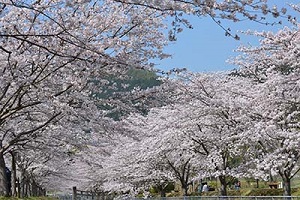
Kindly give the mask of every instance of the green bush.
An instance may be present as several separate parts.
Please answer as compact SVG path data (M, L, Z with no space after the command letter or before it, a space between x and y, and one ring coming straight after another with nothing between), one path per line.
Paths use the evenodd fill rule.
M292 196L300 196L300 188L292 188Z
M170 197L177 197L182 195L178 192L172 192L170 193L169 193L165 196Z
M251 189L249 193L249 194L246 195L248 196L282 196L283 192L283 189L274 189L266 188L262 188L260 189Z
M245 196L282 196L284 192L283 189L275 189L265 188L261 188L259 189L251 189L251 191ZM300 193L299 189L297 188L292 188L292 195L294 196L298 196Z
M175 189L175 184L170 182L164 189L166 193L170 192ZM160 193L160 189L159 186L155 185L150 188L150 192L151 194Z

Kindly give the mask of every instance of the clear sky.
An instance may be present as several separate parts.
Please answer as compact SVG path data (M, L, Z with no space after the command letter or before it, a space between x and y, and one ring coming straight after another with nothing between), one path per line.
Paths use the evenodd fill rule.
M230 70L236 67L227 63L226 60L237 54L233 52L240 44L246 44L257 45L259 38L247 36L237 32L241 30L267 30L276 31L282 28L280 25L270 26L263 25L252 21L244 21L236 23L225 21L222 22L223 26L231 28L233 34L236 33L241 37L241 40L237 41L230 37L226 37L224 31L208 17L203 17L201 18L189 16L188 18L193 26L193 29L186 29L177 36L177 41L167 47L166 52L172 55L172 59L166 59L162 61L156 61L159 65L156 67L166 70L178 67L179 69L184 67L192 71L202 72L219 71ZM284 0L269 0L270 4L276 4L280 7L287 7L285 3L300 3L299 0L292 0L288 1ZM283 19L270 19L273 21L278 21Z

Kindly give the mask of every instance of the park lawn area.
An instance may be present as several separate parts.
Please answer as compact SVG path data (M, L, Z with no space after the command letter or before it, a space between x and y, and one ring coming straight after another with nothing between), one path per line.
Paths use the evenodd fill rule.
M296 178L292 180L292 187L296 188L300 188L300 178Z
M283 189L271 189L269 186L267 181L259 181L258 184L259 188L257 188L257 184L255 180L250 180L242 179L241 182L241 189L237 191L237 190L234 189L229 187L227 191L229 197L230 196L282 196L283 194ZM292 180L292 196L300 196L300 178L298 177ZM197 196L201 195L206 196L218 196L220 195L219 191L210 191L205 194L201 194L196 192L191 194L193 196ZM213 181L209 181L209 185L214 188L219 188L220 184L218 181L214 180ZM278 181L274 181L278 183L280 182Z
M283 194L283 189L279 189L261 188L245 188L243 189L238 190L240 191L232 190L227 190L228 196L282 196ZM213 191L209 192L205 193L207 194L202 194L202 196L219 196L219 192L217 191ZM300 188L292 188L292 196L300 196ZM196 196L198 195L196 194L195 194Z

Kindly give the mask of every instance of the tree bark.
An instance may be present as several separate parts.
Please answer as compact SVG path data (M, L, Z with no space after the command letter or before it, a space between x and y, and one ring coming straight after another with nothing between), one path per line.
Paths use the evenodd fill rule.
M25 173L23 169L21 171L20 189L20 195L22 198L27 196L26 195L27 191L25 190L27 190L26 186L25 177Z
M16 170L16 165L15 154L13 152L9 152L11 153L12 161L12 171L11 169L12 173L12 196L17 197L17 183L16 185L17 181Z
M34 180L33 180L31 184L31 189L32 187L30 196L38 196L38 186Z
M4 158L3 153L0 153L0 195L3 196L7 196L9 195L8 186L7 178L6 173L6 169L5 162Z
M157 184L157 187L160 193L161 198L162 197L166 197L166 193L165 188L166 186L163 184Z
M17 190L17 197L20 198L21 198L21 188L19 178L16 179L16 184L17 188L16 186Z
M185 182L182 186L182 188L184 192L184 196L188 196L188 184L185 184Z
M222 175L224 176L219 176L219 180L221 184L220 193L221 191L221 196L227 196L227 187L226 176Z
M72 200L77 200L77 189L74 185L73 190Z
M166 197L166 193L165 190L162 189L160 192L160 196L162 197Z
M284 194L282 195L287 196L291 196L291 179L288 177L284 177L286 176L282 177L283 179L283 186Z

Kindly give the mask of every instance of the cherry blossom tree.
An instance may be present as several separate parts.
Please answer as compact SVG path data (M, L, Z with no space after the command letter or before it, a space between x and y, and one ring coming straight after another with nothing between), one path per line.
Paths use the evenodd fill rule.
M65 138L61 137L61 129L57 132L52 128L52 133L44 135L44 137L38 137L31 141L26 140L22 145L14 146L10 148L8 156L6 155L8 161L11 166L12 176L12 195L20 197L42 195L46 191L64 189L66 188L64 184L67 181L60 179L60 181L53 185L54 181L48 181L55 177L53 180L57 180L60 177L66 177L71 178L70 174L65 175L72 170L68 167L72 164L77 155L75 157L76 148L83 146L83 141L81 138L80 145L72 140L76 138ZM14 185L17 181L20 185ZM10 161L10 153L12 158ZM75 179L73 175L73 179Z
M98 125L95 121L105 114L97 111L96 100L89 97L92 86L91 79L99 79L103 85L107 76L111 74L122 74L128 67L146 67L148 58L163 57L162 48L165 44L164 38L160 31L163 27L162 19L150 10L137 8L110 1L97 2L45 1L3 1L1 13L1 48L1 93L0 97L1 105L0 113L1 135L1 148L0 152L1 168L1 193L5 195L5 165L2 155L12 147L51 133L50 124L54 124L61 130L67 128L63 132L71 134L84 133L86 127L90 128ZM110 99L106 103L113 103ZM96 117L91 121L91 116ZM80 126L78 122L83 122Z
M184 123L182 131L185 133L186 137L194 151L205 156L204 167L206 169L204 174L200 174L199 178L215 176L220 180L221 186L221 195L227 196L227 185L233 177L238 178L248 176L247 169L251 162L252 152L250 143L247 132L248 128L252 126L252 121L250 116L251 110L251 102L252 98L251 94L255 92L255 90L251 83L245 79L231 78L224 74L197 74L192 76L188 75L189 79L178 86L181 96L180 98L185 107L180 109L180 113L184 116L182 121L172 123L180 124Z
M251 92L255 93L256 90L250 82L243 78L235 78L229 77L225 74L187 74L187 75L171 82L177 88L171 93L170 97L174 103L158 108L151 109L147 116L134 115L127 119L127 129L136 139L118 148L114 153L115 159L110 158L111 163L114 159L116 161L109 165L114 166L116 170L111 173L121 178L123 176L133 178L125 180L131 183L135 180L153 180L155 174L159 174L156 180L162 179L161 174L167 172L169 176L168 180L176 180L180 182L185 193L187 195L188 186L193 179L201 179L207 177L218 177L222 185L221 190L221 194L226 196L226 190L228 182L234 177L242 177L249 176L247 169L251 164L253 153L248 136L248 130L253 124L249 113L251 113L250 105L252 98ZM243 157L239 156L243 153Z
M254 127L252 137L261 145L260 155L257 159L257 168L266 171L271 171L271 175L280 175L284 184L284 196L291 196L291 180L300 169L299 164L300 153L299 152L299 98L300 94L299 85L299 54L300 50L299 39L299 27L289 28L284 28L276 33L268 32L251 32L262 39L259 47L241 47L239 50L245 53L233 61L241 67L237 74L247 77L257 84L260 88L259 93L255 94L253 110L255 110L256 116L256 123ZM296 11L299 8L295 6Z
M249 20L268 25L282 22L279 19L278 22L270 22L266 19L266 15L270 15L275 18L277 18L281 15L285 15L288 9L284 8L280 8L275 5L269 5L266 0L246 0L242 1L238 0L223 0L219 1L215 0L191 0L179 1L175 0L159 1L154 1L150 0L146 1L138 0L115 0L115 1L130 5L136 5L152 9L158 11L162 13L167 13L172 16L174 20L172 21L173 29L169 33L169 38L172 40L176 40L176 34L183 30L182 26L192 28L192 24L189 23L184 17L183 13L195 15L200 17L204 16L212 18L213 21L225 31L225 35L232 37L239 40L239 36L234 33L232 33L230 27L225 27L222 23L223 20L229 20L235 22L246 20ZM288 19L292 21L294 20L294 17L288 15Z
M133 189L137 190L141 188L147 190L151 185L162 186L160 195L165 196L163 186L169 185L168 183L176 181L180 182L185 195L187 195L189 185L191 184L193 176L199 168L198 166L200 157L188 149L185 143L182 143L182 139L179 133L177 134L176 130L171 128L171 126L166 126L167 124L157 120L159 110L160 117L167 116L171 117L170 112L160 112L160 109L151 109L150 113L146 116L133 115L126 119L126 130L132 133L131 137L127 138L123 144L124 145L117 146L111 157L109 157L106 163L106 168L109 172L105 174L111 174L106 184L111 184L112 180L118 181L122 185L128 184L126 189ZM164 111L168 111L166 109L162 108Z
M95 87L93 80L97 80L103 85L107 84L109 77L117 75L121 77L130 68L149 68L153 66L148 59L158 58L162 59L169 56L163 53L163 47L168 44L163 32L166 26L164 19L169 15L175 16L177 21L188 24L185 20L179 18L177 11L196 14L201 16L206 15L216 18L218 16L236 21L239 13L252 20L261 20L250 14L246 9L257 10L279 16L278 9L268 9L264 1L247 1L243 2L235 1L226 1L219 3L215 1L194 1L188 2L166 1L162 2L154 1L125 1L105 0L71 1L61 0L13 1L2 0L0 14L1 33L0 48L1 52L0 59L1 63L0 72L0 125L1 129L0 150L0 194L7 194L4 154L16 146L27 144L40 138L49 138L53 131L60 130L62 139L75 137L79 138L89 132L96 132L103 129L100 122L108 112L99 110L97 104L115 105L120 108L125 105L116 98L104 99L91 98L91 92ZM175 32L180 32L181 28L175 28ZM220 10L220 15L214 12ZM171 33L170 39L174 38ZM98 83L97 87L101 88Z

